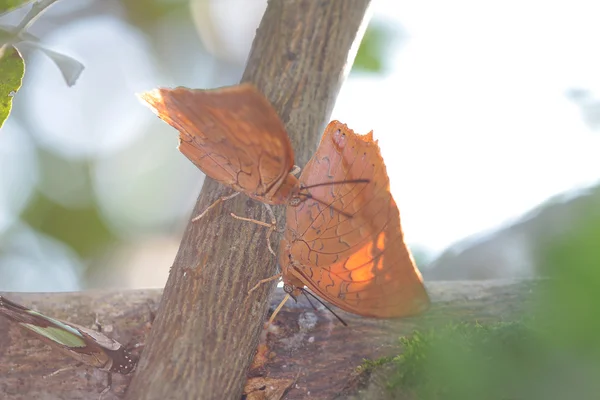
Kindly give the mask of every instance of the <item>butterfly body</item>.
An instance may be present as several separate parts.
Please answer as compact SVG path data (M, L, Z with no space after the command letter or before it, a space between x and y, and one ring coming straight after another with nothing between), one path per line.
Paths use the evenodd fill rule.
M99 332L71 323L49 317L20 305L0 296L0 315L5 317L32 333L39 339L65 354L89 366L124 375L132 372L137 364L137 357L125 349L123 345Z
M310 198L295 207L287 207L285 236L280 245L280 264L282 269L285 291L296 296L305 285L321 297L347 311L364 316L386 318L401 317L420 313L429 307L429 299L422 282L422 278L404 241L398 209L389 189L389 180L377 142L373 140L372 132L366 135L357 135L344 124L333 120L326 129L317 151L305 167L299 179L301 186L311 186L318 182L369 180L366 184L323 185L312 188L312 195L319 198L322 202L314 202Z

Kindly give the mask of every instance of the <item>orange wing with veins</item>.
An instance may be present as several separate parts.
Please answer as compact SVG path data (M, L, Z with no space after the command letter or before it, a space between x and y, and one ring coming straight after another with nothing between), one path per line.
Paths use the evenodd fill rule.
M333 207L328 207L309 198L296 207L288 206L286 213L287 226L285 238L281 244L281 262L286 290L294 289L296 293L305 285L326 300L347 311L364 316L387 318L407 316L424 311L429 305L429 299L422 282L422 278L404 241L398 209L389 189L389 179L377 142L373 141L372 132L366 135L357 135L344 124L333 120L327 127L316 153L305 167L300 179L302 185L357 179L370 179L369 183L318 186L311 189L311 195ZM349 218L335 211L333 206L353 216Z
M139 95L160 118L178 130L180 139L179 150L191 161L207 175L219 182L262 202L270 204L283 204L288 200L290 191L298 186L297 178L289 174L294 164L294 154L289 138L282 122L268 100L252 84L243 84L234 86L209 90L194 90L182 87L171 89L161 88Z

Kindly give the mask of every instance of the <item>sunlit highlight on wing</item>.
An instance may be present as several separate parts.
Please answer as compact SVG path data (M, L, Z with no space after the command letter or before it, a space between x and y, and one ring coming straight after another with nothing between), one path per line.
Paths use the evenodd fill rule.
M389 189L389 179L378 146L371 133L364 135L357 135L343 124L333 120L327 127L316 153L306 166L300 178L302 185L309 185L325 181L338 181L358 179L369 179L368 185L355 183L314 187L310 194L330 205L351 214L353 218L348 218L323 205L309 199L298 207L288 207L286 238L282 249L288 256L289 261L283 267L284 277L300 281L322 297L343 309L360 315L378 317L400 317L422 312L428 307L429 299L423 285L421 276L404 241L398 209Z

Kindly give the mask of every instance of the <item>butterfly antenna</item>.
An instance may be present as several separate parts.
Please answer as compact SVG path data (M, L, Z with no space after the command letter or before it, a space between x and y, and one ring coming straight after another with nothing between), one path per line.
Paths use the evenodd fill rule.
M348 218L353 218L353 215L350 214L345 212L340 209L333 206L319 199L312 196L311 194L299 192L298 195L304 196L307 199L311 199L327 207L332 209L338 213Z
M302 292L305 296L312 308L316 311L318 311L318 310L312 302L304 290Z
M326 186L339 184L360 183L368 183L371 181L368 179L352 179L354 180L349 180L329 182L325 182L306 186L302 186L301 189L308 189L322 186ZM298 195L302 195L307 199L312 199L317 202L333 209L333 210L349 219L353 217L352 215L345 212L319 199L314 197L309 193L298 192Z
M352 180L335 181L331 182L324 182L306 186L302 186L301 189L308 189L323 186L335 185L339 184L360 183L368 183L371 181L368 179L354 179Z
M346 322L339 316L328 306L316 296L310 292L305 289L302 289L302 291L305 295L308 298L307 294L311 296L321 304L337 318L343 325L347 327L348 326ZM312 304L309 299L309 302L312 306Z

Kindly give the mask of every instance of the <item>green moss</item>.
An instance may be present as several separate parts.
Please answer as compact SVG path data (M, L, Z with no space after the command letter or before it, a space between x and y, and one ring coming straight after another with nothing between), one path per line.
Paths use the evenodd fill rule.
M474 315L481 323L452 323L445 325L434 325L437 321L444 320L444 315L453 320L474 320L466 307L461 314L437 304L420 320L426 327L411 336L400 338L402 353L393 357L364 362L360 370L385 377L385 399L452 400L545 400L600 399L600 320L599 316L600 294L600 203L596 201L583 206L576 215L584 216L571 224L560 237L545 242L539 249L538 263L545 279L523 292L531 293L527 306L519 309L515 322L498 323L491 320L502 313L490 312L484 324L479 313ZM499 297L488 306L498 308L504 298ZM371 385L382 386L378 381L371 379Z
M494 394L501 395L497 398L510 398L509 389L498 392L497 380L509 379L511 361L504 358L520 353L523 347L535 352L534 348L524 344L530 341L528 329L521 323L502 323L487 325L463 323L465 324L451 324L443 328L424 333L416 332L412 337L400 339L405 352L394 359L395 368L388 384L389 391L393 392L410 390L418 399L440 399L495 398Z
M388 364L394 361L396 357L384 357L374 360L364 359L362 364L357 368L356 373L368 373L373 371L380 367Z
M574 221L562 235L538 248L539 254L537 260L545 279L530 289L531 301L522 309L517 322L456 323L424 329L401 339L402 353L394 357L365 362L361 368L370 372L379 368L378 374L385 374L387 398L429 400L545 400L600 399L600 320L599 316L600 294L600 203L591 202L577 212L584 217ZM431 321L441 319L444 313L456 320L473 318L440 308L435 314L429 312ZM503 302L500 296L496 302Z
M363 362L361 371L373 371L383 366L387 369L386 390L390 398L430 400L477 399L503 400L518 399L548 399L587 398L598 391L595 375L600 364L586 363L551 345L551 333L539 330L537 321L531 318L518 322L485 324L471 323L450 324L444 327L423 332L417 331L412 336L400 338L402 353L396 356Z
M0 0L0 14L2 14L12 10L32 1L33 0Z

